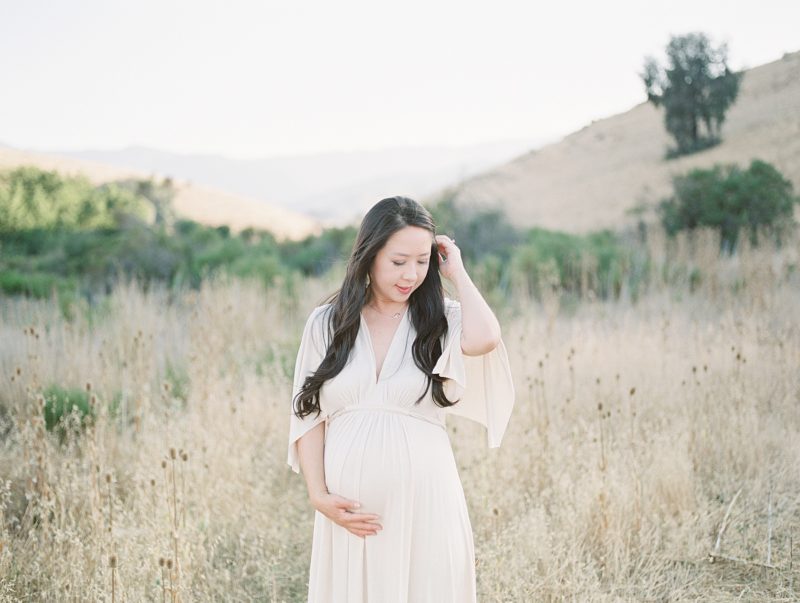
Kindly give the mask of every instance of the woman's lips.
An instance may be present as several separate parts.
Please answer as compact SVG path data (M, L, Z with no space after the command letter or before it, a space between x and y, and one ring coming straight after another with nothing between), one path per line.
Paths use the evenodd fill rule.
M410 286L406 288L401 287L398 285L395 286L400 290L401 293L406 294L410 292L412 287Z

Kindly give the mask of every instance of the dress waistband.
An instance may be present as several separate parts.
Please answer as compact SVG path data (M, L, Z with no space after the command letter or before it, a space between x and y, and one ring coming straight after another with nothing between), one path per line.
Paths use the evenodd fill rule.
M354 404L338 408L326 418L326 423L345 413L356 411L368 411L372 410L386 412L391 412L408 416L418 419L423 420L438 426L446 430L445 424L435 418L414 411L406 408L394 406L375 404Z

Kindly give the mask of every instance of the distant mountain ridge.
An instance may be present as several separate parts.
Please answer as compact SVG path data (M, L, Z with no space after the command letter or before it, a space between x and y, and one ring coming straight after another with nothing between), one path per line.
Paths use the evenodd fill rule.
M154 171L189 180L194 183L265 201L305 213L327 223L346 223L357 219L374 203L384 197L396 194L421 197L446 185L500 164L547 141L530 141L521 139L462 146L423 146L253 159L234 159L208 154L179 154L138 146L118 150L52 151L57 155L150 172Z

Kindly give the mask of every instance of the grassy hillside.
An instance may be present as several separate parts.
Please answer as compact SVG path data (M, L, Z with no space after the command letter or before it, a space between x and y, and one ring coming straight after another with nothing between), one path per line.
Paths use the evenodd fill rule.
M208 226L227 226L236 232L249 227L268 230L279 239L299 239L321 231L320 225L310 217L253 199L203 186L198 186L183 180L173 179L176 190L174 209L180 216ZM0 171L22 166L34 166L44 170L54 170L63 175L82 175L95 185L125 179L146 179L152 175L88 161L26 151L0 146Z
M800 52L794 52L777 61L746 71L738 100L729 112L722 130L723 144L697 154L668 161L663 158L671 141L663 125L663 112L644 102L625 113L597 121L555 143L520 157L496 169L464 182L455 194L458 203L500 205L516 224L581 233L602 228L619 228L634 221L625 211L640 203L652 205L671 192L671 176L696 167L708 168L717 163L735 163L745 166L757 157L776 166L800 191Z

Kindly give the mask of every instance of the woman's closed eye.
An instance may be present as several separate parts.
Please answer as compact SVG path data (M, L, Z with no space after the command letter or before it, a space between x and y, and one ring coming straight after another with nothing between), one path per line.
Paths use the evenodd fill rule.
M401 262L393 261L393 264L397 266L401 266L405 264L405 262ZM428 264L428 260L423 260L425 261L421 261L417 262L421 265L425 265Z

